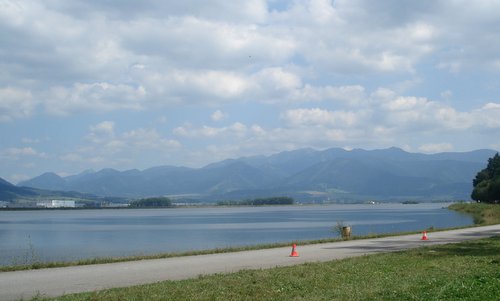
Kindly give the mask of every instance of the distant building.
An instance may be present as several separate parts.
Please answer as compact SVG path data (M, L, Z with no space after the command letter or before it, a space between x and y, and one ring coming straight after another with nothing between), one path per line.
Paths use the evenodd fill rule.
M53 200L52 199L50 208L60 208L64 207L71 208L75 208L75 201L61 200Z
M51 200L53 201L45 202L38 202L37 205L38 207L53 208L76 208L75 201L65 200Z

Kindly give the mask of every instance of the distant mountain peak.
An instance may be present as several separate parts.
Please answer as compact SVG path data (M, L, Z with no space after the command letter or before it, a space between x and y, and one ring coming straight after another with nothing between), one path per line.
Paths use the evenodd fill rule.
M45 174L44 172L41 176L47 177L62 178L59 175L54 172L47 172Z
M387 148L387 150L394 151L402 152L406 153L408 152L402 149L403 148L395 147L394 146L392 147Z
M100 170L96 173L115 173L119 172L118 170L111 168L104 168Z
M0 177L0 185L5 186L14 186L13 184L7 181Z
M83 175L95 173L96 171L92 169L87 169L78 174L79 175Z
M29 180L21 182L17 185L23 186L42 189L55 190L64 190L66 184L66 180L61 177L53 172L46 172L41 175Z
M454 199L468 199L473 177L497 151L483 150L460 153L447 153L431 154L411 153L397 147L375 150L331 148L323 150L308 148L286 151L266 156L254 156L223 160L198 168L163 166L152 167L141 171L136 169L121 171L110 168L105 168L97 172L89 171L63 178L49 172L22 183L26 186L42 189L57 190L70 190L102 196L143 197L159 195L198 195L202 199L252 197L260 197L276 195L301 195L300 191L313 191L334 198L361 198L404 197Z
M236 163L234 162L238 162L238 160L234 159L227 159L217 162L208 164L205 166L201 168L204 169L211 169L218 168L230 165Z
M53 172L46 172L30 180L18 183L20 184L18 185L22 185L22 183L27 182L35 181L58 180L63 180L63 178Z

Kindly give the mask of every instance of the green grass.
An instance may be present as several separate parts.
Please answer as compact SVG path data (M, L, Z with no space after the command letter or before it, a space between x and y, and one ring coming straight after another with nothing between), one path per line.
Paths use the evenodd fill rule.
M65 300L69 301L86 300L273 300L497 300L500 295L500 236L475 241L431 247L426 247L400 252L373 255L323 263L312 263L295 266L260 270L246 270L231 274L220 274L181 281L167 281L154 284L107 290L97 292L69 295L53 299L46 299L39 297L32 300Z
M474 223L478 225L487 225L500 224L500 204L470 203L455 203L457 204L450 205L449 208L450 209L472 215L474 219Z

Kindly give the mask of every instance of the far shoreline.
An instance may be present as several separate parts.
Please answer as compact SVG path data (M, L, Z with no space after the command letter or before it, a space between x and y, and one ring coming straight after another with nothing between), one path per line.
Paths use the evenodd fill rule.
M305 206L318 206L341 205L372 205L395 204L409 205L428 204L446 204L463 203L470 204L477 203L473 201L453 200L429 200L415 201L412 200L408 201L367 201L345 202L297 202L293 204L269 204L263 205L227 204L219 205L216 203L211 204L209 203L205 203L184 205L176 205L161 207L141 207L119 206L93 207L59 207L55 208L39 207L0 207L0 211L55 211L62 210L60 211L73 210L103 210L118 209L122 210L143 209L153 210L158 209L174 209L219 208L247 208L270 207L282 207Z

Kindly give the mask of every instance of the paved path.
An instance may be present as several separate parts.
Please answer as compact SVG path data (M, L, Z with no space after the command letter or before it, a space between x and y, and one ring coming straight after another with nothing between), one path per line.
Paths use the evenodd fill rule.
M308 262L326 261L383 252L389 252L429 245L443 244L500 235L500 225L489 226L439 232L428 233L429 241L420 241L420 234L361 240L301 246L296 247L300 257L290 257L291 247L230 253L126 262L109 264L93 265L0 273L0 300L11 300L28 299L38 294L45 296L56 296L71 293L98 290L115 287L124 287L139 284L151 283L166 280L177 280L190 278L208 274L234 272L243 269L254 269L293 265Z

